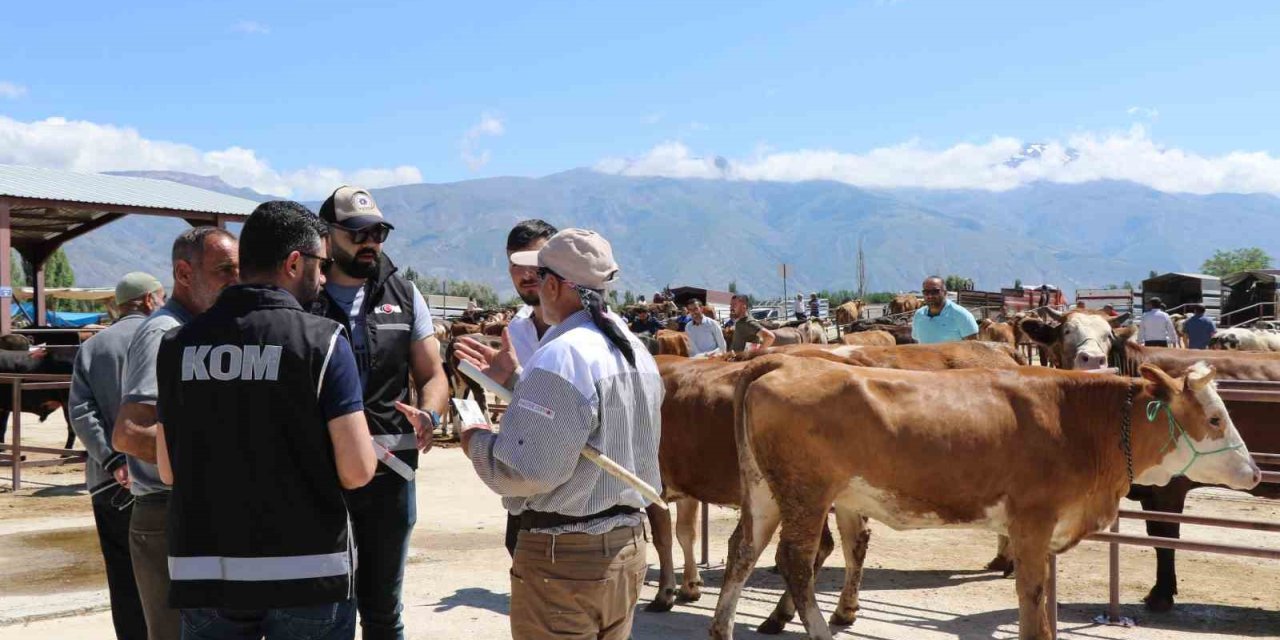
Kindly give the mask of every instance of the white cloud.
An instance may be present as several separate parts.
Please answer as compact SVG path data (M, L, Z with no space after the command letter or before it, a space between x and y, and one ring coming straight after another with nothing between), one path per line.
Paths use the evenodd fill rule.
M422 182L422 175L416 167L370 168L345 171L328 167L309 167L286 171L274 169L251 149L235 146L220 150L204 151L186 144L144 138L136 129L84 121L71 121L55 117L33 122L23 122L0 116L0 163L28 165L87 172L122 170L171 170L203 175L216 175L233 186L248 187L265 194L311 199L323 197L343 183L373 188Z
M1156 119L1159 115L1159 110L1155 108L1151 108L1138 106L1131 106L1126 111L1129 115L1142 118L1151 119Z
M462 159L472 171L477 171L488 163L491 158L490 150L480 148L480 137L499 137L505 133L504 121L499 116L489 113L484 113L478 122L464 133L459 144Z
M25 86L5 81L0 81L0 98L7 99L16 99L24 97L28 91Z
M1137 125L1126 131L1103 133L1083 132L1045 143L1040 156L1027 158L1015 166L1005 163L1020 154L1026 142L1010 137L998 137L981 144L962 143L943 149L931 149L916 141L854 153L826 150L777 151L762 146L751 157L727 160L713 156L697 156L681 142L665 142L636 158L608 158L595 165L598 171L615 174L720 179L780 181L832 180L869 188L913 187L1006 190L1037 181L1079 183L1105 179L1131 181L1166 192L1209 193L1280 193L1280 158L1264 151L1237 151L1211 156L1161 145L1152 140L1144 126Z
M233 25L233 30L240 33L255 35L268 35L271 31L268 25L256 21L248 20L242 20Z

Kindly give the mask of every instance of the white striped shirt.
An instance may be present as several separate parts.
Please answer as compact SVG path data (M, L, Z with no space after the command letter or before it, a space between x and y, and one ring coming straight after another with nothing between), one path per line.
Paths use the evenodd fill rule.
M586 311L580 311L548 331L536 353L525 365L499 433L477 432L470 439L468 454L481 480L503 498L504 505L513 515L527 509L581 517L623 504L643 509L648 503L639 493L579 455L583 445L589 444L661 491L657 456L664 389L654 359L634 336L627 334L635 351L636 368L632 368L591 321ZM542 533L602 533L620 526L639 526L644 513L635 513L536 531Z

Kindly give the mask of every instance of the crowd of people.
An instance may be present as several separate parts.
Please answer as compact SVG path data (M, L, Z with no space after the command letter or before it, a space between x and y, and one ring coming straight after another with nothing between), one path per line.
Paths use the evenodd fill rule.
M431 445L450 396L427 302L381 249L393 229L366 189L339 187L315 213L292 201L263 202L247 219L239 237L218 227L196 227L174 239L171 292L149 273L129 273L115 287L121 318L85 343L76 358L71 392L72 424L91 454L86 473L107 573L116 636L121 639L354 638L358 624L364 639L404 638L402 594L410 535L416 521L415 469ZM499 433L482 424L466 425L461 440L479 478L499 496L508 513L507 546L513 557L510 624L514 638L551 638L567 623L595 638L627 638L646 563L642 515L648 499L593 465L578 465L578 452L588 443L656 488L661 385L654 359L603 301L620 271L607 240L591 230L558 229L539 219L512 228L505 246L511 282L525 304L507 328L499 350L463 340L458 352L515 395Z

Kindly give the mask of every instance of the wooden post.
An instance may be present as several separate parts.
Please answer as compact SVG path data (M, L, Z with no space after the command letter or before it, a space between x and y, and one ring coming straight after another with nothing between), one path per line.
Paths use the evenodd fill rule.
M1046 612L1048 620L1051 640L1057 640L1058 636L1058 609L1057 586L1057 571L1056 554L1051 553L1049 558L1048 581L1046 600Z
M10 256L11 250L11 228L10 203L6 200L0 198L0 288L11 288L13 284L12 279ZM6 335L11 333L11 302L13 298L10 291L10 296L0 297L0 322L0 335Z
M35 269L33 291L33 305L36 317L35 320L37 327L43 327L48 326L47 317L47 304L45 290L45 268L48 258L46 257L37 263L33 263L33 268Z
M1121 622L1119 598L1120 598L1120 569L1119 544L1114 542L1109 545L1109 593L1108 622L1113 624ZM1117 534L1120 530L1119 517L1111 525L1110 531Z

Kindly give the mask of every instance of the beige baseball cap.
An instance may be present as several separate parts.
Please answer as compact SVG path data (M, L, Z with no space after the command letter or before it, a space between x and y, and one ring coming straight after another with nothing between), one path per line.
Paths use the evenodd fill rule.
M610 243L595 231L571 228L560 231L549 239L539 250L512 253L510 257L511 262L516 265L547 268L565 280L590 289L605 289L618 278L619 268L614 259Z
M148 273L140 272L131 272L122 277L115 289L115 303L119 305L155 292L162 288L162 284L153 276Z
M320 220L349 230L356 231L374 224L382 224L390 228L395 227L386 221L376 203L368 191L357 187L343 186L333 192L322 204L319 211Z

